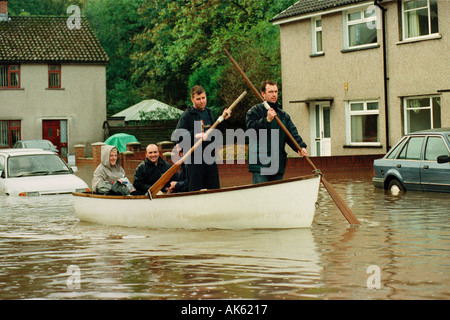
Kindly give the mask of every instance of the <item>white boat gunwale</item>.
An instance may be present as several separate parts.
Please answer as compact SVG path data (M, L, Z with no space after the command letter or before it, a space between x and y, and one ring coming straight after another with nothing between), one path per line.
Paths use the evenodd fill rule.
M280 184L284 184L297 181L312 179L317 177L322 174L311 174L282 180L278 181L267 182L255 184L249 184L237 186L228 187L217 189L208 189L197 191L186 192L165 194L155 196L152 200L159 199L177 197L183 197L190 196L213 193L218 193L251 189ZM127 199L131 200L136 199L148 199L151 201L147 195L130 195L126 196L118 195L108 195L96 194L92 192L73 192L72 194L73 196L84 197L96 198L109 199Z

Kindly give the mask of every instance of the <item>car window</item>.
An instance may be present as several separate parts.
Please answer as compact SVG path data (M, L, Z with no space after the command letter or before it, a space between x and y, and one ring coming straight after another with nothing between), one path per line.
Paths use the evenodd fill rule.
M2 156L0 156L0 171L3 171L5 167L5 158Z
M43 175L63 174L72 173L68 167L61 158L54 154L48 155L33 155L10 157L8 161L8 173L10 177L36 176Z
M394 159L398 153L402 146L405 139L406 138L402 139L400 143L399 143L392 149L391 150L386 158L389 159Z
M28 148L37 148L46 149L50 149L50 143L44 140L42 141L36 141L28 142L24 145Z
M422 146L424 139L424 137L411 137L405 145L400 154L398 158L400 159L411 160L420 160L421 158L421 154Z
M444 140L440 137L429 137L427 143L425 151L425 155L424 159L429 160L436 161L438 156L445 155L449 155L449 152L445 144Z

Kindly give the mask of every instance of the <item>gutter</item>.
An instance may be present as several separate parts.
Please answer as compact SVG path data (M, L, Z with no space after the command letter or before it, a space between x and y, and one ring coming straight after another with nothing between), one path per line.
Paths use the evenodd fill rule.
M386 144L386 154L390 150L391 146L390 145L389 124L388 91L388 84L389 78L387 72L387 59L386 36L385 14L387 9L378 3L384 0L374 0L374 5L378 7L382 11L382 15L381 19L382 21L383 55L383 73L384 89L385 111L385 124L386 130L385 128Z

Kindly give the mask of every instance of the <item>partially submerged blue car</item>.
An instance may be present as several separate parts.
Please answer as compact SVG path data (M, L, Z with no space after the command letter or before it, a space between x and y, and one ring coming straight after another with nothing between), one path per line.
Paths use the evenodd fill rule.
M373 185L378 188L389 190L394 193L408 190L421 191L450 192L450 164L449 160L450 152L450 128L441 128L407 134L381 159L375 160L373 165L374 171Z

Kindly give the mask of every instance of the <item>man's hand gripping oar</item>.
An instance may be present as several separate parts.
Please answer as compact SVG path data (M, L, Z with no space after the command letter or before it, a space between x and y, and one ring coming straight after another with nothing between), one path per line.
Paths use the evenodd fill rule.
M327 180L322 175L321 180L322 184L328 192L334 202L344 216L351 225L360 225L360 223L354 215L351 210L335 190ZM241 75L253 91L263 103L266 109L269 109L270 107L245 74L239 66L225 48L224 50L225 54L226 54L230 61ZM299 151L301 148L288 130L277 116L273 119L275 119L280 127L294 144ZM306 155L304 157L313 170L317 172L318 170L312 162Z
M209 135L221 122L225 120L223 116L220 116L216 121L205 133L202 139L199 139L189 151L184 154L182 158L181 158L168 170L160 177L148 191L148 195L150 200L160 191L164 188L164 187L170 180L174 174L178 171L182 164L203 141L206 140ZM242 100L247 93L245 90L233 103L227 110L231 112L236 105Z

